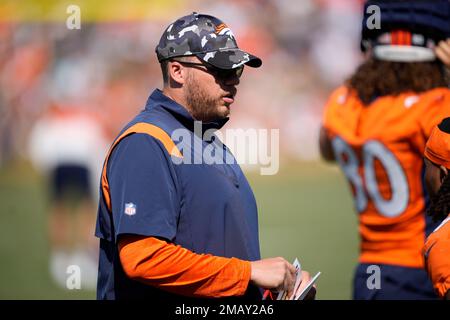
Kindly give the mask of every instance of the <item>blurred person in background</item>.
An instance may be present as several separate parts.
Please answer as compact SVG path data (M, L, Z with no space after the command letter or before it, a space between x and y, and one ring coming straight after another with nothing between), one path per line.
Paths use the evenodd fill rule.
M438 227L428 237L423 251L426 265L426 269L433 283L434 288L440 298L450 299L450 209L450 180L449 176L450 164L450 118L445 118L434 130L427 143L425 150L425 162L426 166L425 179L427 189L430 195L430 204L427 209L427 213L436 221L442 221ZM447 73L450 69L450 38L445 41L441 41L436 49L437 56L444 62L447 67Z
M413 0L409 1L369 1L365 4L361 48L366 54L366 59L346 83L332 94L326 106L320 138L321 155L327 160L338 162L352 188L356 209L359 214L359 231L361 239L359 263L354 276L353 299L435 299L436 295L423 267L424 263L421 252L426 236L437 226L424 214L428 196L424 188L424 163L422 157L426 142L434 126L443 118L450 115L450 94L444 66L436 57L435 46L449 36L450 3L446 0L426 1ZM376 4L381 13L377 18L365 9ZM373 272L368 268L374 265L379 267L378 282L373 282ZM380 19L378 27L373 25L376 18Z
M439 125L435 127L426 145L424 156L426 168L425 175L425 181L428 192L430 196L430 204L427 209L427 213L436 221L441 223L427 238L423 251L426 269L433 283L434 288L439 297L445 299L450 300L450 177L449 173L450 167L450 118L445 118Z
M51 278L62 288L66 288L68 266L73 265L80 267L82 289L94 290L96 285L98 258L98 242L93 235L98 197L97 185L100 178L101 166L107 147L106 118L95 105L94 98L103 83L102 66L92 54L86 51L84 44L85 38L78 34L66 34L53 45L52 60L46 73L46 103L41 107L42 111L29 130L28 150L32 163L45 179L49 190L48 209L49 267Z
M80 267L81 273L81 288L93 290L96 284L98 256L98 244L94 236L95 213L97 198L97 185L100 178L101 163L106 150L106 140L99 117L88 108L67 104L54 104L40 117L31 130L29 143L30 157L35 167L46 177L50 192L50 199L48 219L48 224L50 251L49 267L52 278L61 288L66 288L67 271L68 265L76 265Z

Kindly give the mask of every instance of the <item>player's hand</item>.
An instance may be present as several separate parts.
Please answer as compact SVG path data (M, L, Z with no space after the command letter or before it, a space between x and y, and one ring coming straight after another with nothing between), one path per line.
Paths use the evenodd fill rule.
M309 272L305 271L302 270L302 276L300 286L299 284L298 288L295 293L295 296L298 296L311 280L311 276L310 276ZM313 300L315 299L316 291L316 286L315 283L303 300Z
M449 68L450 68L450 38L445 41L440 41L435 49L435 52L438 58Z
M271 289L275 291L287 291L289 297L292 293L294 288L296 276L296 271L295 267L283 258L279 257L275 258L269 258L251 262L251 282L256 285L265 289Z

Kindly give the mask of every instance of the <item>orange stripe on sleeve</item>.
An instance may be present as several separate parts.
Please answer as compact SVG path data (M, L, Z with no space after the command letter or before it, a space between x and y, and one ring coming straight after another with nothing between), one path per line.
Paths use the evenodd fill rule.
M199 297L216 297L239 296L244 295L247 289L251 274L251 267L250 262L234 258L228 258L194 253L184 248L153 237L146 237L131 235L126 235L119 238L119 255L122 266L127 276L133 279L159 288L174 293L186 296Z
M121 134L113 143L108 152L105 160L103 166L101 180L101 185L103 196L107 207L111 212L111 201L110 194L109 185L107 177L107 169L109 158L113 149L122 139L131 134L136 133L144 133L149 135L159 140L163 145L167 151L171 156L178 157L182 158L183 156L180 151L167 133L160 128L154 125L147 123L136 123Z

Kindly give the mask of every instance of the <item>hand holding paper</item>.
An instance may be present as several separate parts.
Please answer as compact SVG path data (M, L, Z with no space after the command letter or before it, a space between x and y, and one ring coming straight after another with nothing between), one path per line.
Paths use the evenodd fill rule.
M301 265L298 259L296 258L293 264L296 270L296 278L295 282L294 289L291 295L289 297L287 291L279 291L276 300L304 300L305 298L309 298L314 299L315 295L315 283L317 279L321 273L319 272L311 279L309 272L301 270Z
M315 283L319 276L320 276L321 272L318 272L313 278L306 281L308 279L304 279L305 281L302 281L302 283L295 295L293 300L305 300L314 299L315 297ZM308 273L308 278L310 278L309 275Z

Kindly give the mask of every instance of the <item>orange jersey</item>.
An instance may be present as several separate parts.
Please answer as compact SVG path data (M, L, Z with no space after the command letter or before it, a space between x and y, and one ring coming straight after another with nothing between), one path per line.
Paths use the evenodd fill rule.
M425 264L427 271L431 278L435 289L438 295L442 298L444 298L448 290L450 290L450 214L434 232L430 234L426 241L423 252L424 254L426 264Z
M385 96L377 99L367 106L363 105L354 92L345 87L340 87L332 95L325 109L324 124L332 144L335 156L352 187L356 208L359 213L359 231L361 238L361 247L360 262L389 264L410 267L423 267L422 248L426 237L425 200L423 181L423 154L426 142L433 127L450 114L450 90L446 88L438 88L419 94L411 92L401 94L397 96Z

